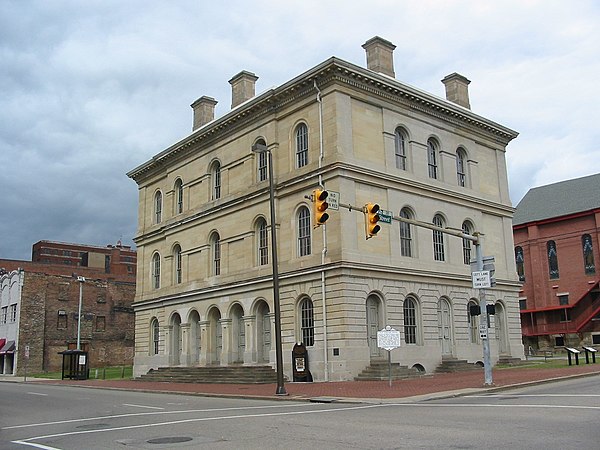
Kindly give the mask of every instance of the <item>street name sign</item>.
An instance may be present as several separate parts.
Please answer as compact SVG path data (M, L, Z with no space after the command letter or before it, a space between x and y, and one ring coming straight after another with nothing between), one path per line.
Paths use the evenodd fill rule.
M378 213L378 214L380 218L379 222L384 223L391 224L392 220L392 213L391 211L383 210L380 209Z

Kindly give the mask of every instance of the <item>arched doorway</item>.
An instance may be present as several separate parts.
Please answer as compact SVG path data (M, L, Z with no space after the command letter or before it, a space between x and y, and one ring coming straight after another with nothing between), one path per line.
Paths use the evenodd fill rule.
M220 364L222 349L222 328L220 311L215 307L209 311L209 335L210 339L208 351L208 361L213 364Z
M381 356L381 351L377 345L377 332L383 328L381 317L381 299L376 295L372 294L367 297L366 304L366 313L367 335L369 350L369 354L371 358L377 358Z
M449 301L445 298L441 298L438 303L438 334L441 344L442 356L451 356L453 353L452 324L452 320L451 307Z
M498 301L495 305L495 313L494 317L495 333L495 338L497 343L498 349L498 353L501 355L509 354L509 348L506 333L506 321L505 310L503 304Z
M240 304L236 304L231 308L231 312L230 314L231 318L232 360L235 363L240 363L244 361L245 343L245 332L243 320L243 310Z
M200 318L199 314L196 310L192 310L190 314L188 319L189 327L189 365L197 365L199 361L201 343L200 340L201 335L199 326Z
M267 302L261 301L257 307L256 312L256 316L257 324L256 328L257 332L257 362L269 362L269 358L271 346L271 323L269 309Z
M181 323L181 318L179 314L175 312L171 319L171 340L170 365L181 365L182 340Z

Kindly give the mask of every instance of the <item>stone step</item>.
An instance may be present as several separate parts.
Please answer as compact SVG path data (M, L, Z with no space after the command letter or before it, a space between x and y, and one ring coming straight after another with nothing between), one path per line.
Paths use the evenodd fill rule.
M249 383L253 384L268 383L273 383L277 381L277 375L275 370L269 366L207 366L205 367L167 367L151 370L146 374L141 376L136 380L145 381L177 382L188 383L235 383L244 384Z
M384 361L374 361L369 365L354 379L357 381L367 381L388 380L390 377L390 370L389 363ZM422 375L417 370L406 366L402 366L398 363L391 363L391 376L392 380L397 380L413 378L416 378Z
M442 363L436 367L435 373L452 373L459 372L476 370L480 370L482 368L476 364L470 363L466 360L460 360L456 358L450 358L446 357L442 359Z

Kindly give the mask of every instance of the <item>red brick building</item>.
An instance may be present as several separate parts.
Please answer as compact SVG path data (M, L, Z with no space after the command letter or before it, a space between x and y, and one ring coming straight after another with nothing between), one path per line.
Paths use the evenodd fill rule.
M131 365L133 361L134 345L134 314L131 306L135 295L135 252L128 247L111 246L107 248L42 241L34 245L33 254L43 259L50 249L58 247L62 257L68 257L61 252L71 252L72 264L30 261L0 260L2 287L0 318L0 340L4 339L6 343L15 342L12 352L0 356L0 373L23 375L26 362L29 373L61 370L62 356L57 352L76 348L77 340L80 283L76 277L85 277L82 287L82 308L80 337L81 349L89 352L90 367L94 368L119 365ZM82 258L76 263L76 254L80 257L87 252L87 266ZM6 306L12 312L5 318L1 313ZM29 347L29 359L25 359L25 347ZM107 254L111 262L105 266L104 261ZM89 263L92 261L103 261L101 265ZM15 285L18 278L21 287ZM17 310L13 318L12 309Z
M515 255L519 277L523 284L520 294L520 304L523 339L526 349L551 349L555 347L600 344L600 249L600 174L571 180L531 189L517 206L513 221Z

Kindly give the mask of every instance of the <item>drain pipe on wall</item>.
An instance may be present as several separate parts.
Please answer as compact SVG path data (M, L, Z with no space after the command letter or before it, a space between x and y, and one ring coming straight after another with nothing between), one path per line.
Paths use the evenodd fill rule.
M327 330L326 296L325 272L322 268L321 273L322 312L323 310L323 341L324 351L323 355L324 361L324 381L329 381L328 349ZM323 124L322 107L321 92L318 87L315 79L314 81L314 86L317 91L316 101L318 102L319 120L319 145L320 149L318 165L319 171L319 186L324 189L321 170L324 157L323 144ZM323 269L327 252L327 246L326 223L322 226L323 244L323 249L321 253L321 264Z

